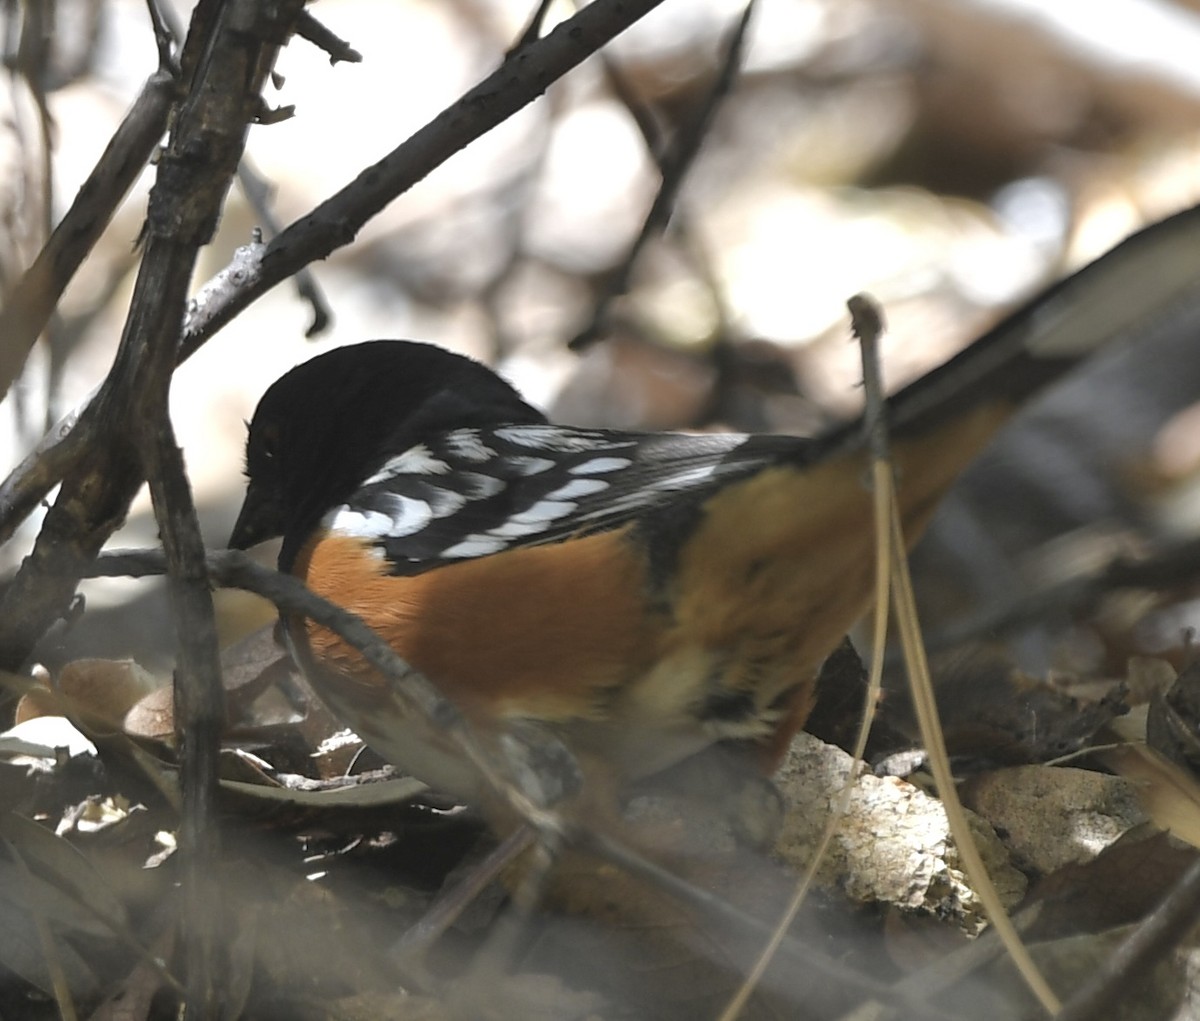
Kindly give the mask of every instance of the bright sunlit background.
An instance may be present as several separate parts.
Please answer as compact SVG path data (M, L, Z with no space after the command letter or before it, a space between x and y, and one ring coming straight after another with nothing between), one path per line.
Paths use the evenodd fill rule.
M589 321L597 295L635 236L658 183L654 161L630 114L595 59L390 206L356 241L313 270L334 315L333 327L314 343L303 338L311 313L289 284L277 288L216 337L176 376L172 405L210 543L223 545L239 498L243 424L265 386L291 365L332 345L385 336L426 339L494 361L534 400L564 420L628 426L808 430L855 407L858 354L846 341L845 299L866 289L885 303L892 330L884 355L894 385L942 360L1032 291L1109 248L1139 225L1195 202L1200 184L1200 6L1190 0L760 0L741 81L725 101L683 190L671 234L647 250L602 342L580 358L565 343ZM496 67L536 4L522 0L320 0L311 12L363 54L363 63L337 65L303 40L292 40L278 64L283 80L269 102L296 107L292 120L251 130L248 158L272 187L275 215L288 224L348 182ZM48 95L54 122L53 212L62 214L156 60L143 0L79 0L60 5L62 84ZM146 173L67 296L59 329L53 386L42 350L4 411L0 461L6 470L104 375L121 332L150 172ZM669 0L606 52L625 85L668 132L692 119L712 82L741 0ZM1200 457L1183 401L1172 396L1163 415L1169 427L1138 433L1139 482L1125 494L1157 522L1190 529L1196 519L1177 502ZM17 79L3 81L9 107L3 217L29 253L37 248L36 117ZM201 261L200 278L216 273L260 221L235 186L218 237ZM156 598L139 611L133 632L100 629L110 655L163 629ZM143 496L118 544L149 544L155 531ZM91 593L94 609L128 598L130 588L113 583ZM32 524L4 550L6 568L16 564L33 536Z

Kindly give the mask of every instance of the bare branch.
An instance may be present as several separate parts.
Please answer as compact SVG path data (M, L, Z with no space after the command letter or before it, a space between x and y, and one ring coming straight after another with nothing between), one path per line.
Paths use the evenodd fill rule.
M282 225L271 206L271 187L261 176L248 157L244 157L239 166L238 177L243 193L254 210L260 224L268 237L274 237L281 231ZM310 268L306 267L297 272L294 277L294 284L301 299L309 304L314 318L305 332L306 338L312 338L327 330L332 317L329 305ZM256 238L255 244L261 244L261 238Z
M329 56L331 66L341 61L358 63L362 61L362 55L313 17L309 12L305 11L299 17L296 24L296 34L326 52Z
M573 756L544 728L529 727L511 731L503 745L483 744L454 705L442 696L433 684L406 662L357 615L317 595L296 578L258 565L242 551L208 551L205 563L210 580L217 585L250 591L269 599L284 613L303 615L340 636L392 683L390 689L404 713L429 719L476 766L489 786L507 799L525 819L539 828L559 829L559 824L541 810L578 786L578 775ZM87 570L87 577L144 577L164 574L167 560L158 550L128 550L101 555Z
M0 312L0 335L5 339L0 348L0 399L5 395L22 368L32 348L48 322L64 290L97 241L164 134L171 106L178 92L178 83L168 71L161 69L148 79L134 104L122 122L72 204L29 269L24 274Z
M0 486L0 544L8 541L22 522L77 463L82 452L88 448L94 434L94 418L86 413L97 391L93 390L83 402L64 417L21 462Z
M304 266L351 242L367 221L453 155L540 96L553 83L664 0L596 0L546 36L520 50L499 69L336 194L282 232L267 245L258 264L237 291L222 300L195 305L187 318L181 358L186 358L253 301Z
M553 83L664 0L597 0L546 37L533 43L359 177L260 249L240 249L237 265L225 268L196 298L187 312L179 358L181 363L228 322L274 286L316 260L349 243L369 219L454 154L538 97ZM74 440L74 429L90 429L91 411L80 405L0 486L0 541L4 541L68 471L79 465L90 444ZM13 654L5 649L0 628L0 663ZM69 574L64 560L59 577Z
M227 2L203 0L195 9L180 63L190 88L178 109L170 141L160 160L143 233L145 244L130 311L112 370L84 414L95 431L86 462L70 470L34 548L4 598L0 653L7 663L18 663L67 603L86 565L122 519L143 477L149 478L156 516L166 551L178 644L175 691L176 721L182 732L181 778L183 809L180 846L184 912L180 925L187 959L186 1008L189 1017L213 1017L218 1000L217 937L221 920L209 874L218 844L212 808L223 702L214 621L198 521L166 406L190 280L199 248L210 240L243 150L247 130L261 108L261 88L304 0Z
M620 266L597 301L591 322L569 342L569 347L576 351L585 349L598 339L603 329L608 307L613 300L626 292L634 265L649 240L665 230L673 211L683 180L698 154L720 104L732 90L740 68L745 39L754 7L754 0L748 0L741 17L728 42L721 71L693 123L680 135L672 155L662 163L663 172L660 187L638 235ZM648 127L639 119L639 126L646 137Z
M166 556L177 644L174 702L180 739L181 817L180 844L184 913L180 924L187 965L185 1006L188 1017L215 1017L223 969L217 959L222 919L210 867L219 849L219 834L213 809L224 707L215 622L198 518L168 412L168 393L177 358L177 340L187 301L187 291L199 249L210 240L243 152L249 126L259 114L262 88L304 0L214 5L205 11L197 7L182 55L183 66L193 65L189 92L178 109L169 145L162 155L144 229L145 249L129 317L115 364L97 399L100 422L118 421L137 447L142 475L147 479ZM137 475L131 473L128 494L136 490Z

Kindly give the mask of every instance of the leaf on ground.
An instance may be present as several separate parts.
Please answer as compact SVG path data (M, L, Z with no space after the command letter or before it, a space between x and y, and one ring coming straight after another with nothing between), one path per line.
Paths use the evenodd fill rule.
M1030 899L1046 904L1030 933L1031 939L1048 940L1083 932L1096 933L1137 921L1157 905L1196 858L1196 851L1172 839L1168 834L1144 827L1123 837L1087 864L1065 866L1038 882L1031 892Z
M1175 764L1153 749L1144 745L1130 744L1098 752L1100 761L1120 775L1135 782L1142 806L1157 826L1168 831L1195 847L1200 849L1200 781L1189 771Z
M1009 765L1043 762L1083 749L1098 730L1128 711L1125 688L1116 682L1101 686L1073 684L1069 679L1045 679L1017 671L1005 651L989 647L979 647L940 658L936 666L938 704L949 753Z
M1200 659L1184 669L1165 692L1152 699L1149 707L1146 738L1148 745L1168 759L1195 774L1200 771Z
M16 710L16 722L43 716L80 716L93 726L117 729L132 706L140 699L158 687L158 680L132 660L79 659L65 665L52 685L32 689L23 696Z

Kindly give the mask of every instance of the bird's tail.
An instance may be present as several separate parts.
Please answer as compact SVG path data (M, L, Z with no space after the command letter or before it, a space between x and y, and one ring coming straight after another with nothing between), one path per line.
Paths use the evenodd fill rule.
M1195 321L1200 310L1200 209L1197 205L1140 231L1089 265L1035 297L952 359L894 395L888 402L889 426L894 437L921 435L956 417L975 413L990 404L1000 419L1095 352L1123 340L1132 340Z

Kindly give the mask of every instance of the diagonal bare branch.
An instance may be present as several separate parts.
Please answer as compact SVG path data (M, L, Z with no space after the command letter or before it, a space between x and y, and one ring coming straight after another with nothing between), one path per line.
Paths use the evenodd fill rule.
M221 272L205 288L187 314L179 360L185 360L222 327L269 290L304 267L352 241L358 230L384 207L462 149L544 93L548 87L664 0L597 0L543 38L531 43L380 161L262 247L254 246L239 256L237 272ZM82 405L70 413L0 485L0 543L6 540L58 482L85 458L93 440L91 412ZM6 656L0 632L0 662ZM82 429L86 438L76 439Z
M0 313L0 335L5 339L0 348L0 400L6 395L51 316L65 288L96 243L165 132L168 116L177 92L177 82L168 69L161 68L149 78L70 207L31 266L24 273Z
M353 181L267 243L254 270L245 272L237 286L195 305L187 317L181 357L186 358L253 301L304 266L351 242L365 223L460 150L539 97L552 84L658 5L664 0L596 0L547 35L517 50L500 68Z

